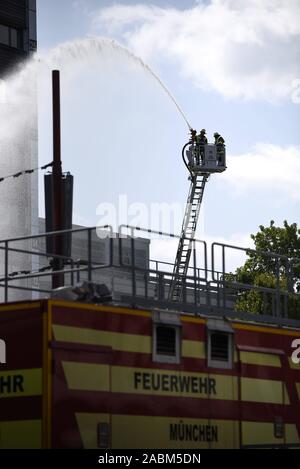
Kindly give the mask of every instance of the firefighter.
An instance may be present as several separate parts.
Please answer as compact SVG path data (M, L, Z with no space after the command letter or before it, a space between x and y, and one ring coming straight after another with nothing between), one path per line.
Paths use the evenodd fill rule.
M201 164L205 163L204 162L205 145L209 142L208 141L206 135L206 130L204 129L202 129L196 137L196 164L199 165L201 160Z
M216 132L215 134L214 132L215 144L217 148L217 153L218 165L222 165L224 164L225 154L225 141L223 137L218 133Z
M190 129L191 136L190 140L193 144L196 140L196 134L197 134L196 130L192 129Z

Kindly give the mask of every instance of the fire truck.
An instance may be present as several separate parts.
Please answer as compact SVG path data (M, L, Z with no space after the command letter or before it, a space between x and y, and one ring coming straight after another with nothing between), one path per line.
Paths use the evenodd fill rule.
M238 320L226 320L219 316L201 315L201 309L194 315L171 311L110 305L100 305L62 300L47 300L10 303L0 306L0 332L6 346L6 365L2 364L0 370L0 448L232 448L255 447L288 447L299 446L300 434L300 365L292 360L294 339L300 343L300 327L289 327Z

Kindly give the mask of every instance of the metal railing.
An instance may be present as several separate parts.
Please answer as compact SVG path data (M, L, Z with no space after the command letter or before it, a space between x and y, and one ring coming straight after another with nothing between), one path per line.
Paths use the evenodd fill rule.
M23 285L14 285L13 283L20 280L39 279L45 277L52 277L59 274L63 275L63 279L70 273L70 283L74 286L76 274L76 281L80 281L80 272L87 272L87 279L92 282L92 272L112 266L112 250L111 246L113 238L109 236L109 263L98 265L92 262L92 252L91 245L92 233L96 230L106 229L113 235L112 226L106 225L102 227L79 228L22 237L7 239L0 241L0 251L4 252L4 275L0 277L0 285L4 290L4 302L8 302L9 298L9 290L19 290L49 294L52 294L52 288L35 288L34 285L27 286ZM73 234L80 233L86 233L87 255L85 259L75 259L71 257L50 253L46 251L46 240L59 234L61 236L69 233ZM45 271L45 266L31 271L25 271L21 269L14 272L9 272L10 256L13 253L24 254L33 258L37 257L41 262L41 259L51 259L52 263L49 263L49 272ZM41 251L36 249L19 248L12 246L15 243L25 243L29 241L36 241L39 240L44 240L45 250ZM63 269L54 271L51 266L54 259L60 259L63 263L65 267Z
M263 298L263 307L266 309L271 309L271 315L278 317L289 317L288 302L289 296L296 296L296 293L292 287L295 265L299 265L300 260L297 258L289 258L286 256L267 251L262 251L214 242L211 247L211 254L213 278L215 281L216 273L216 252L218 248L221 252L221 269L218 273L223 281L223 296L226 296L227 290L234 289L240 297L245 293L252 291L260 294ZM274 272L274 288L254 284L250 284L239 281L235 274L229 274L226 268L226 261L232 251L237 251L242 252L247 256L252 256L266 263L273 264ZM284 276L285 278L286 286L284 289L281 284ZM285 275L283 276L281 271L283 266ZM299 320L300 318L300 300L299 302ZM269 297L268 301L265 299Z
M271 253L219 243L212 243L209 258L207 242L193 238L191 261L187 274L182 278L182 297L179 302L170 300L169 294L173 278L173 264L168 260L155 260L147 253L145 262L141 263L137 255L147 237L159 239L178 240L178 236L172 234L125 225L120 225L118 233L114 233L110 225L88 228L80 228L11 239L0 241L0 254L2 253L3 272L0 276L0 292L3 291L3 302L15 300L15 291L19 292L18 299L28 299L33 292L40 297L51 296L53 292L51 287L52 277L61 273L64 280L64 284L71 287L83 280L91 282L108 284L113 294L113 301L122 304L129 304L136 307L159 308L184 311L194 314L217 314L237 318L242 317L257 321L300 325L300 315L290 314L290 299L299 300L299 296L294 292L292 287L295 283L295 271L299 269L300 259L288 257ZM259 256L275 264L274 287L250 284L239 281L227 266L232 257L232 251ZM71 233L73 256L58 256L48 252L46 248L48 238ZM259 295L263 308L259 313L248 307L240 308L241 299L253 294ZM35 269L27 269L21 268L14 271L14 256L23 256L24 263L37 265ZM53 271L53 260L60 258L64 268ZM282 267L286 273L286 288L282 284ZM80 256L74 252L76 246L80 248ZM174 243L174 260L177 247ZM102 248L102 258L97 255Z

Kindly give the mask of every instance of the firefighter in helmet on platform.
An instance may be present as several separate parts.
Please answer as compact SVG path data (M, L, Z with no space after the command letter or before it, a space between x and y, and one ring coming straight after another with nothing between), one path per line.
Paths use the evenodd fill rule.
M225 141L224 139L219 133L215 132L214 135L215 140L215 144L217 148L217 153L218 165L222 165L224 164L225 156Z
M190 142L192 142L192 143L196 142L196 139L197 131L193 129L190 129L190 135L191 133Z
M199 165L201 160L201 164L203 164L204 160L205 148L205 146L208 142L206 135L206 130L204 129L202 129L196 137L196 164Z

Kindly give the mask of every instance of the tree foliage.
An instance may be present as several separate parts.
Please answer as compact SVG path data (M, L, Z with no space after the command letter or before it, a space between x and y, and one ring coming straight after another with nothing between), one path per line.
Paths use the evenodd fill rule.
M287 307L289 317L300 318L300 230L295 223L289 225L287 221L284 221L283 227L275 226L273 219L267 227L260 225L258 233L250 235L253 241L256 249L247 251L248 258L243 266L238 268L234 274L230 274L227 278L229 282L233 281L248 285L256 286L258 288L240 288L235 307L237 311L244 311L262 314L272 314L275 309L274 303L276 300L275 289L280 290L279 300L280 302L280 310L284 312L284 303Z

